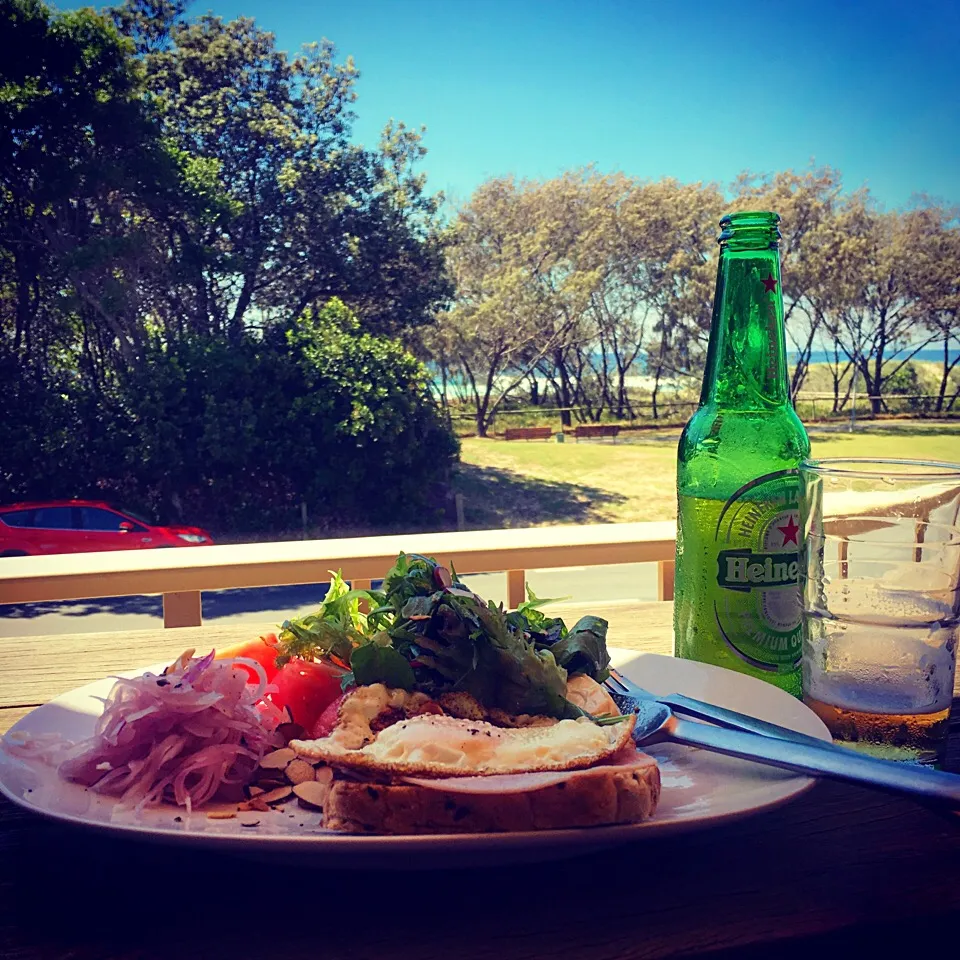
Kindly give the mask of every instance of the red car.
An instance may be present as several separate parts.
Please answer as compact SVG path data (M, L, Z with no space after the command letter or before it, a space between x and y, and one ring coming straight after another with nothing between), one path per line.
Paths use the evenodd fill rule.
M188 526L158 526L127 510L118 508L106 502L90 500L62 500L54 501L17 503L0 507L0 557L163 547L180 547L213 544L212 536L204 529Z

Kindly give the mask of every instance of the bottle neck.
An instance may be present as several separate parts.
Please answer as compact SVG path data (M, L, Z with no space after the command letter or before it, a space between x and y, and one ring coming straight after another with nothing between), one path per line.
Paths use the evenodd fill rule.
M789 405L790 401L784 339L783 306L780 282L779 252L775 245L765 249L734 249L724 244L721 248L708 352L700 402L731 410L766 410Z

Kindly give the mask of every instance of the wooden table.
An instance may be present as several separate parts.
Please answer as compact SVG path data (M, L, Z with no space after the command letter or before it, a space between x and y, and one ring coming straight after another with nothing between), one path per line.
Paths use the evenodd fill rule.
M369 958L373 960L505 960L690 956L807 957L818 952L887 955L896 950L929 951L957 931L960 920L960 820L925 809L912 801L826 781L784 807L726 826L627 846L619 850L546 865L417 873L341 873L247 861L222 855L121 840L47 821L0 800L0 958L156 960L163 958ZM6 728L35 703L110 672L175 657L184 647L210 648L238 629L206 628L0 640L0 719ZM611 620L611 644L656 652L669 651L671 604L591 605Z

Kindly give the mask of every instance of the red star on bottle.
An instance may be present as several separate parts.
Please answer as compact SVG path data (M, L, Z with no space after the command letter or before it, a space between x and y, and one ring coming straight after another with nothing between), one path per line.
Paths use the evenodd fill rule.
M766 278L761 280L766 292L775 292L776 290L778 281L772 277L772 273Z
M792 516L790 516L786 525L776 527L783 535L783 544L785 547L788 543L792 543L798 546L798 535L800 528L795 522Z

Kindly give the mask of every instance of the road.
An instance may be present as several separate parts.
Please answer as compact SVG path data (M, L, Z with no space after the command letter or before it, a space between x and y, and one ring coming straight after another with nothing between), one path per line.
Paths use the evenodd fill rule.
M135 596L0 606L0 637L10 637L150 629L162 625L162 602L160 596ZM528 584L539 598L559 598L571 602L657 600L656 564L627 564L606 567L562 568L528 571ZM204 622L238 624L238 636L242 636L244 623L281 623L284 619L313 611L324 593L320 584L214 591L203 593ZM506 601L505 575L500 574L475 574L462 579L482 597L501 603ZM563 603L557 603L555 610L562 616Z

